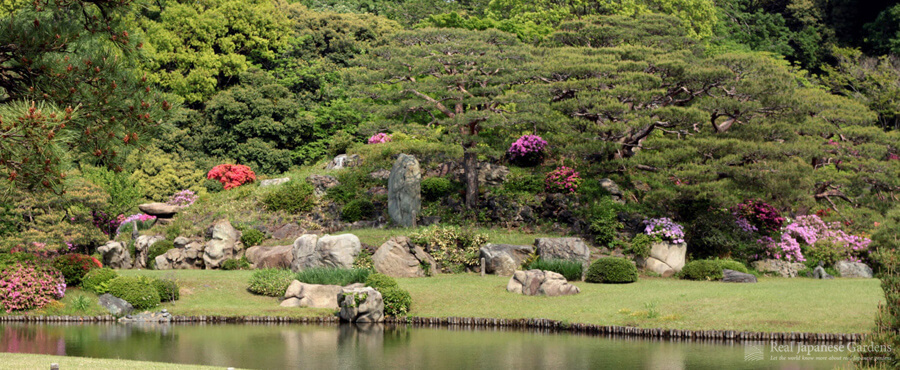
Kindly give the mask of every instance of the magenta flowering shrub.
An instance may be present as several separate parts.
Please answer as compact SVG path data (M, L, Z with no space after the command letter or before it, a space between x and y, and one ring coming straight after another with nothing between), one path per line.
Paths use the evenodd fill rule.
M783 226L784 220L779 211L770 205L760 200L755 200L751 199L739 204L732 208L732 213L736 220L738 226L745 231L750 232L754 232L758 231L765 234L777 232Z
M8 312L25 310L42 307L54 300L62 299L65 294L66 284L61 272L50 266L26 260L7 267L0 271L0 305Z
M110 237L114 237L116 231L119 227L124 219L124 215L120 215L114 216L101 211L92 211L93 222L94 226L100 229L105 234Z
M548 173L545 179L545 187L548 192L553 193L573 193L576 191L582 180L580 177L578 172L571 168L566 166L561 166Z
M388 134L384 133L377 133L369 138L368 140L368 144L378 144L382 143L391 142L392 140L392 136Z
M167 204L186 207L191 205L199 198L192 190L185 189L172 195L167 202Z
M523 164L533 165L541 162L543 158L547 142L539 136L535 135L523 135L513 143L508 150L507 153L511 161Z
M861 261L863 257L867 257L869 252L868 247L871 242L869 238L848 234L842 230L840 222L825 223L818 215L800 216L792 223L785 227L778 241L770 237L764 237L757 241L765 246L767 255L772 258L789 261L804 262L809 258L829 264L845 259L856 262Z
M683 226L666 217L649 219L644 221L645 226L644 233L660 241L666 241L678 244L680 243L684 243L684 235L685 237Z

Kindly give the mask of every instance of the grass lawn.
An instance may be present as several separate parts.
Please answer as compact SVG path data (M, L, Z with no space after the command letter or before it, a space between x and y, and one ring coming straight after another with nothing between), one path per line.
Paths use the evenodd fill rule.
M517 295L504 291L509 278L489 275L484 277L475 274L445 275L427 278L398 279L401 286L411 292L413 303L411 315L426 317L542 318L592 324L699 330L728 330L784 332L859 333L871 330L877 305L884 300L878 279L848 279L818 280L803 278L761 278L759 284L733 284L644 277L634 284L612 285L575 282L583 291L574 296L548 298ZM121 270L122 275L143 275L177 279L181 285L181 300L160 305L176 315L273 316L305 317L334 315L329 309L281 308L276 298L253 295L245 289L252 271L184 270L155 271L149 270ZM79 313L72 308L72 296L91 294L75 290L54 308L33 311L29 314L63 315L98 314L94 299L89 312Z
M85 370L106 369L184 369L188 370L195 369L199 370L204 369L222 369L218 367L190 365L127 360L84 358L80 357L31 354L9 353L0 353L0 361L2 361L2 367L8 369L49 369L52 363L59 364L60 370L76 370L81 369Z

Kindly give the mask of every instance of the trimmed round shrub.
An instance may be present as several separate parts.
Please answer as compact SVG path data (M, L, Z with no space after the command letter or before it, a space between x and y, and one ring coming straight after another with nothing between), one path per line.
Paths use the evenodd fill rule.
M178 300L180 297L180 292L179 287L176 281L169 279L154 279L152 283L153 286L157 291L159 295L161 302L166 302Z
M637 281L638 275L638 271L631 261L623 258L613 257L609 257L596 260L590 266L586 275L585 281L592 283L632 283Z
M242 230L241 241L245 248L247 248L260 245L261 242L266 239L266 235L261 231L254 228L249 228L245 230Z
M108 290L108 282L120 276L118 274L115 270L108 268L100 268L98 269L93 269L85 275L82 281L82 287L87 290L100 294L106 293Z
M745 273L749 272L741 262L730 260L695 260L686 264L677 275L679 278L691 280L720 280L724 277L723 270L728 269Z
M66 286L63 274L49 265L26 261L7 266L0 271L0 307L8 313L14 311L25 310L42 307L54 300L64 298Z
M430 177L422 180L421 183L421 193L423 198L430 201L438 200L447 196L453 191L453 185L451 181L444 177Z
M155 259L156 257L166 253L169 250L174 248L173 242L168 240L162 240L154 243L148 248L147 263L150 268L155 269Z
M409 292L398 287L389 287L387 288L377 289L382 295L384 306L384 314L390 316L404 316L408 314L411 308L412 300Z
M290 270L282 269L261 269L253 272L250 278L249 283L248 290L253 293L263 295L275 297L282 297L290 284L294 279L294 275Z
M158 305L161 301L159 293L151 279L139 276L121 276L108 281L108 293L124 300L131 304L135 309L142 310L153 308Z
M395 279L387 275L379 273L372 273L366 278L365 285L373 288L380 291L387 288L398 288L399 286Z
M341 211L341 219L347 222L354 222L368 218L375 212L375 207L373 203L367 199L358 199L351 201L344 206Z
M67 286L77 286L81 285L83 279L86 274L93 269L102 267L97 260L90 256L82 254L67 254L56 257L53 261L52 266L61 272L65 278Z
M265 194L262 199L262 202L268 210L273 211L281 210L290 213L297 213L311 210L315 202L312 185L304 181L292 180Z

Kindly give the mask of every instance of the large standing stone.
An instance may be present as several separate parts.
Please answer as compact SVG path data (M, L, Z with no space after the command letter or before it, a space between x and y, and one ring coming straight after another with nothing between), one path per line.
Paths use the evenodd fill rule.
M859 262L852 262L844 260L836 262L835 266L841 277L850 278L871 278L874 276L871 268L863 263Z
M340 317L342 321L369 323L383 322L384 316L384 304L382 296L378 291L370 287L363 287L359 288L342 289L338 296L338 300L340 305Z
M401 153L393 165L388 182L388 209L391 219L396 223L405 227L414 227L417 215L420 211L421 203L421 173L419 164L415 157Z
M286 291L282 305L288 307L301 307L324 308L336 309L340 308L338 301L338 297L344 288L337 285L328 285L308 284L295 280L289 285ZM292 298L297 300L293 302Z
M114 316L122 316L130 314L135 310L132 305L126 301L120 298L114 296L108 293L105 293L99 296L99 305L104 308Z
M536 251L540 258L544 260L557 259L581 262L586 272L590 262L590 250L584 241L580 238L536 238L535 243Z
M109 241L98 248L98 252L102 255L103 264L104 266L116 269L128 269L132 267L132 259L128 250L121 242Z
M242 246L240 243L240 237L241 233L233 227L228 220L221 220L212 226L209 232L211 238L206 244L202 256L206 269L218 269L225 260L236 258L242 250Z
M140 269L147 268L147 258L150 246L159 241L165 240L165 237L161 235L141 235L135 241L135 254L136 254L133 268Z
M807 268L803 263L786 261L774 259L767 259L753 262L752 263L753 268L758 271L764 273L768 272L775 273L783 277L797 277L800 270Z
M423 267L427 265L431 272L436 271L436 261L420 247L412 244L408 238L404 236L393 237L378 248L372 258L374 267L377 272L394 277L421 277L426 276L426 272Z
M499 244L494 244L488 243L480 249L481 257L485 259L485 269L487 273L505 276L511 276L534 251L534 246Z
M642 258L636 258L637 265L649 271L652 271L664 277L668 277L672 276L683 268L685 261L686 251L687 247L685 243L678 244L665 242L656 242L651 245L650 255L646 259Z
M326 235L320 238L315 235L307 234L296 239L292 247L293 255L293 260L291 264L292 271L297 272L308 268L319 267L351 268L356 257L359 253L361 249L361 244L358 238L354 234Z
M757 283L757 279L754 275L740 272L728 269L724 269L722 282L747 283Z
M258 269L267 268L275 268L286 269L290 268L293 260L293 245L288 245L284 246L256 246L248 248L245 253L246 259Z
M520 294L529 295L539 295L554 296L571 295L580 293L580 289L576 286L569 284L565 278L560 274L551 271L537 270L529 270L527 271L515 271L507 286L507 291Z

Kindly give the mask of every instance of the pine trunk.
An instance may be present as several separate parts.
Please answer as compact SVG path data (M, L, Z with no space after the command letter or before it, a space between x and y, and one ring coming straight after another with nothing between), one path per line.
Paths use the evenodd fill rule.
M466 187L465 200L466 209L473 209L477 206L478 188L477 157L475 153L471 151L470 147L468 145L465 150L463 163Z

